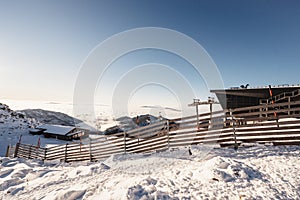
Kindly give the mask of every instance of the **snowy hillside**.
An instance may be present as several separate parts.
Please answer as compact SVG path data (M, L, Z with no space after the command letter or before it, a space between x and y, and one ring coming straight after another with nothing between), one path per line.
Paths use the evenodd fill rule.
M29 129L34 127L40 123L35 119L29 118L28 118L22 114L22 113L11 110L7 105L0 103L0 156L4 156L6 152L6 149L8 145L14 145L18 142L21 135L22 135L22 141L23 143L36 145L38 140L38 136L34 136L30 134L29 133ZM66 142L64 141L59 141L51 139L47 139L43 137L41 137L41 144L43 147L46 143L49 144L61 144Z
M16 112L10 109L7 105L3 104L0 103L0 152L0 156L4 156L6 151L6 147L11 144L15 144L19 139L22 134L26 139L29 134L28 135L28 131L31 127L32 128L38 124L39 123L35 120L30 118L26 118L23 114Z
M70 200L78 199L199 199L299 199L300 193L300 146L283 146L279 147L258 145L244 147L236 150L224 148L212 148L208 146L192 146L193 155L189 155L187 148L182 148L165 152L149 154L121 155L112 156L102 163L74 163L44 162L33 160L14 159L2 158L0 170L0 199L58 199Z

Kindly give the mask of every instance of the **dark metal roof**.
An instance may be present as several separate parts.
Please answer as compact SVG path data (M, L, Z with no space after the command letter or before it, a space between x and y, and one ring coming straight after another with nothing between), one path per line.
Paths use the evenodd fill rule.
M261 98L269 98L270 96L269 91L269 87L250 88L246 88L235 87L228 89L223 89L211 90L212 93L218 94L222 94L240 96L256 97ZM300 89L300 85L295 85L297 86L271 86L272 92L273 92L273 96L280 94L284 92L291 92L295 90Z

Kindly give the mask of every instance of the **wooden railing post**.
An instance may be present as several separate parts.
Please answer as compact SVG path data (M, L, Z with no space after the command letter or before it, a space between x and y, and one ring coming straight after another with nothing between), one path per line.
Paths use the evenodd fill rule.
M32 146L31 144L29 148L28 159L32 158L31 157Z
M291 113L290 111L291 105L291 97L289 97L288 100L288 115L292 114Z
M167 146L169 150L170 146L170 142L169 131L170 129L169 124L169 120L167 120Z
M20 144L21 143L17 143L15 147L14 158L18 157L17 156Z
M67 162L67 149L68 143L66 143L65 150L65 162Z
M124 132L124 152L126 155L126 132Z
M9 157L10 145L8 145L7 148L6 152L5 157Z
M91 138L89 138L89 150L90 160L92 163L93 158L92 160L92 153L91 142Z
M43 160L46 160L47 158L47 148L45 148L44 152L44 156Z
M233 130L234 144L234 149L237 150L238 148L237 140L236 135L236 121L234 118L233 123Z

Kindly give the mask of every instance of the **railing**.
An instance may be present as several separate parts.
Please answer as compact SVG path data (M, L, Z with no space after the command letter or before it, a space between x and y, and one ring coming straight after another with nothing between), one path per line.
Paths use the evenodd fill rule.
M260 104L268 104L273 101L276 103L277 102L281 100L288 99L288 98L292 98L296 97L300 95L300 89L296 89L298 90L295 90L291 92L284 92L273 97L271 97L267 99L260 99Z
M154 151L162 151L171 148L195 144L218 144L222 146L226 146L231 145L237 148L240 143L248 142L273 143L274 145L281 144L300 144L300 101L294 102L280 103L269 105L262 105L214 112L201 114L197 117L196 115L175 119L162 121L154 124L132 130L127 132L117 133L109 136L101 135L98 139L94 139L84 143L70 143L48 148L40 148L31 145L16 143L14 157L35 158L45 160L61 160L66 162L81 161L92 161L103 160L114 154L135 153L142 153Z

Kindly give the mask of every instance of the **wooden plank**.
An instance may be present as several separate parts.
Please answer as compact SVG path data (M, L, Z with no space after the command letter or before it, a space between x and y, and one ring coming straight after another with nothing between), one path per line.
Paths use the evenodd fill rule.
M300 125L296 126L289 126L269 127L270 126L256 128L256 127L246 129L238 128L236 129L237 133L246 132L261 132L273 130L277 130L279 131L283 130L300 129Z
M199 132L201 133L197 133L182 135L173 135L171 138L170 136L170 141L179 140L177 139L192 138L197 138L202 137L200 138L209 137L214 137L212 136L221 137L225 137L229 135L232 135L233 134L233 130L232 129L230 130L226 130L226 133L225 131L221 132L215 132L211 133L207 132L203 133Z
M123 138L123 136L119 138L109 138L106 142L102 142L100 143L104 145L107 144L115 144L120 143L124 141ZM90 144L99 144L99 142L94 142L94 141Z
M247 111L255 109L266 108L273 108L277 106L288 106L289 104L292 105L300 105L300 101L294 101L296 102L292 102L288 103L290 102L278 103L274 104L262 105L247 107L239 108L232 109L230 110L234 113L235 112Z
M238 134L238 133L236 134L238 139L242 138L249 137L267 137L272 135L273 137L275 136L279 138L283 136L282 135L289 137L289 135L296 135L300 136L300 131L298 130L294 131L286 131L282 132L276 131L260 132L252 133L254 132L249 132L242 134Z
M148 139L136 141L132 142L134 143L128 142L127 145L129 147L133 144L144 144L153 143L157 142L161 140L166 140L167 138L167 136L165 135L163 136L158 136Z
M289 141L293 139L294 140L299 140L300 138L299 136L295 137L297 136L293 137L284 137L280 138L278 137L262 138L251 138L243 139L240 141L250 143L254 142L258 143L256 142L267 142L282 141L287 140Z
M149 152L158 150L162 148L167 148L167 145L165 144L162 144L152 147L151 146L146 148L141 149L137 149L133 151L128 151L131 153L138 153Z
M180 139L175 140L175 139L170 141L170 144L175 143L183 143L196 141L200 141L200 140L204 142L207 141L214 141L218 142L219 140L223 140L225 138L231 138L233 141L233 134L230 134L226 135L225 137L225 135L221 137L218 135L213 135L197 136L188 138Z
M216 134L220 135L234 132L232 128L226 128L224 129L216 129L215 131L215 129L204 131L191 131L175 133L170 133L170 138L175 138L179 137L180 139L180 137L184 138L185 136L194 135L212 135Z
M218 144L222 142L226 142L233 141L231 137L230 139L220 139L219 142L211 141L213 142L207 141L191 141L176 143L175 142L171 143L170 144L170 148L172 148L186 146L200 144Z
M52 150L54 149L47 149L47 152L50 154L56 154L54 153L65 151L65 146L67 145L64 145L64 148L56 149Z
M300 145L300 140L293 140L295 141L289 140L285 140L287 141L274 141L273 144L274 146L285 145Z
M237 128L254 127L271 126L278 126L276 125L282 126L287 125L300 124L300 120L284 121L280 121L276 122L276 120L274 120L270 121L258 122L254 124L252 123L250 124L236 125ZM279 118L282 119L284 118ZM256 121L258 121L257 119Z
M140 149L148 149L150 147L155 148L155 147L163 145L167 146L167 141L160 141L162 142L151 143L140 145L135 146L131 147L128 147L126 150L129 152L133 150Z
M54 146L56 147L51 147L47 148L48 151L52 151L64 149L65 147L65 143L64 145Z
M91 145L91 147L92 151L96 149L103 149L118 148L122 148L124 147L124 143L121 143L119 144L102 145L97 145L95 144Z
M106 153L113 152L117 152L121 151L124 152L124 149L122 148L116 148L114 149L96 149L92 150L92 153L93 155L99 153Z
M246 117L244 118L246 118L250 116L269 115L275 114L273 113L276 112L277 114L282 113L287 113L289 111L300 111L300 108L289 108L291 109L286 108L284 109L277 109L265 111L259 111L247 113L235 114L233 112L233 116L240 118Z
M112 152L98 153L93 154L93 159L97 159L106 157L110 157L112 155L122 154L125 152L123 151L115 151L117 152Z

